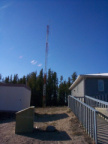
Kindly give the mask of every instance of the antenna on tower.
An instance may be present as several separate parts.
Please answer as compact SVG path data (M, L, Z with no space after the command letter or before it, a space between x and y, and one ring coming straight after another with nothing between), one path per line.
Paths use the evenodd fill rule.
M47 68L47 64L48 50L48 41L49 29L49 25L47 25L46 39L46 43L45 56L45 69L44 76L44 80L43 93L43 107L47 106L46 105L46 78Z

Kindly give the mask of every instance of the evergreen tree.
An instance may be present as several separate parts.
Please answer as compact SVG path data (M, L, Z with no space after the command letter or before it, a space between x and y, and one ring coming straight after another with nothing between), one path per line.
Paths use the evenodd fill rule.
M60 84L61 84L63 80L63 76L61 76L60 79Z
M61 76L60 79L59 90L58 95L59 93L59 99L58 97L59 103L59 105L65 105L65 93L64 82L62 82L63 80L63 76Z
M0 82L2 79L2 75L0 73Z
M53 90L53 83L52 76L53 74L50 68L48 71L48 77L46 83L47 81L46 90L46 104L47 106L51 106L52 104Z
M17 84L18 82L18 74L15 74L13 80L13 84Z
M68 77L67 88L67 95L70 95L71 94L71 90L70 92L69 88L71 85L72 84L71 79L72 78Z
M72 83L76 80L77 76L77 73L75 71L72 75Z
M11 84L13 80L12 79L12 75L10 75L9 81Z
M18 82L18 84L22 84L23 82L22 78L20 78Z
M5 83L9 83L9 76L4 78L6 79L5 80L4 79Z
M33 72L28 75L27 76L27 84L31 89L31 105L37 106L35 105L37 105L36 96L37 92L36 94L36 84L37 76L37 72Z
M68 95L70 95L70 91L69 88L74 81L76 80L77 76L76 72L73 73L70 79L70 77L69 77L67 82L63 80L63 76L60 77L60 81L58 85L58 80L57 73L52 71L50 68L48 71L48 76L46 78L46 105L49 106L53 106L62 105L60 106L67 105L68 103ZM39 75L37 75L37 72L33 72L27 75L28 76L23 76L23 77L19 79L18 76L18 74L15 74L12 80L12 74L10 77L8 76L4 78L2 78L2 82L8 83L12 83L17 84L15 83L22 84L27 84L31 89L31 105L38 106L38 107L42 106L43 96L43 90L44 80L43 73L43 69L41 69ZM1 79L1 73L0 75L0 81Z
M52 99L52 103L55 107L57 105L57 101L58 89L58 82L57 73L55 71L52 76L53 82L53 93L52 97L53 95Z
M27 82L26 77L25 75L24 75L22 79L22 84L26 84L26 80Z
M41 69L41 70L38 77L37 76L36 87L36 99L38 104L36 105L38 106L42 106L43 96L43 86L44 82L43 75L43 69Z

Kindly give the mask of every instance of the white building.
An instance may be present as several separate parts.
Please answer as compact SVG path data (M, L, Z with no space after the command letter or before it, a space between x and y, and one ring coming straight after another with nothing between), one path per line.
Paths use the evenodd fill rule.
M31 91L29 87L28 87L23 84L0 84L0 111L18 111L26 108L30 106L31 95Z
M86 95L103 100L108 102L108 73L102 73L98 74L93 74L79 75L78 77L70 87L69 89L71 90L71 95L77 97L84 97Z

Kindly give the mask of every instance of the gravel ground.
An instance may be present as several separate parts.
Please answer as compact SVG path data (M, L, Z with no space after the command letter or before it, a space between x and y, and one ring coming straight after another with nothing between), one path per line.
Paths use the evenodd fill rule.
M23 134L21 135L15 134L15 114L9 113L0 113L0 144L93 144L93 143L92 139L88 137L88 136L84 131L83 127L81 125L78 121L78 120L68 107L47 107L45 108L36 108L35 111L34 125L34 129L33 133ZM47 131L47 126L54 126L55 130L56 131L51 132Z

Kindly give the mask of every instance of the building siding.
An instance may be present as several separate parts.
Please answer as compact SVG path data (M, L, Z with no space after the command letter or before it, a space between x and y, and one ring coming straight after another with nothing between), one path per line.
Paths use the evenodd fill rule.
M24 87L18 87L4 86L0 86L0 111L17 111L21 110L30 106L31 91L27 89Z
M78 85L71 90L71 95L74 96L78 96L76 97L82 96L83 98L84 94L84 80L82 80Z
M89 95L94 97L96 95L108 94L108 78L86 78L85 83L85 95ZM103 80L104 82L104 91L99 91L98 88L98 80Z

